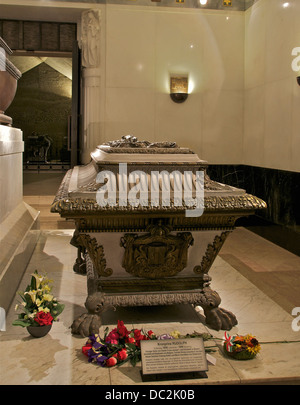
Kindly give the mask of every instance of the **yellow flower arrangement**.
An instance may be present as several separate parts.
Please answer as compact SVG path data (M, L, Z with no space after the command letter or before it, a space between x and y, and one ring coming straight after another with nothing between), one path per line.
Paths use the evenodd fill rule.
M26 288L24 292L18 292L22 300L21 305L16 305L15 310L22 309L22 313L18 314L18 319L13 322L13 325L25 327L32 326L42 326L46 324L52 324L52 322L58 320L58 316L64 310L64 305L58 302L58 301L51 293L52 287L48 284L53 282L44 275L40 275L36 270L31 276L31 282Z
M254 358L260 351L261 347L258 341L255 337L250 334L243 336L238 335L234 336L229 336L225 331L224 351L230 356L236 359L243 360Z

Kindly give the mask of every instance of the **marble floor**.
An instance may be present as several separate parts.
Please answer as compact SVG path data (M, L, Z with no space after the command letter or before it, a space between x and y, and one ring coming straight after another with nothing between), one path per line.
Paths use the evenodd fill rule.
M74 248L69 244L73 229L42 229L40 233L39 241L18 289L23 289L29 282L31 273L36 269L46 273L54 282L53 292L65 305L64 311L47 336L37 339L30 337L25 329L10 325L16 316L13 304L6 318L6 331L0 332L0 380L2 385L98 385L106 386L131 385L137 386L149 385L171 385L282 384L300 384L300 342L288 343L262 343L262 350L254 360L239 361L228 358L223 352L220 341L206 341L205 345L216 345L216 351L210 354L217 360L215 365L209 364L206 378L179 380L143 382L140 374L141 366L139 362L134 368L127 363L119 367L111 368L103 368L89 363L80 350L87 339L73 336L70 331L70 326L75 316L84 311L84 303L86 296L86 277L74 273L72 268L75 256ZM212 279L211 285L220 295L222 299L221 306L231 311L237 316L238 324L231 330L231 334L254 334L260 342L300 341L300 332L293 330L292 323L295 318L277 299L277 295L267 294L248 278L251 266L250 259L254 262L264 264L264 270L269 269L269 277L273 277L272 269L278 262L279 253L276 246L265 245L264 240L255 239L258 244L256 250L244 252L248 254L248 273L241 274L237 268L238 263L229 264L228 255L234 255L233 244L238 254L241 248L235 239L244 236L246 245L251 246L253 234L245 229L236 229L224 250L224 254L217 257L210 271ZM208 332L217 337L224 337L224 332L211 330L205 324L201 308L195 309L188 305L176 305L171 307L121 308L116 311L110 310L104 314L102 330L107 326L114 328L118 320L123 320L126 326L153 330L157 334L178 330L183 334L196 332ZM285 263L290 265L298 275L294 282L299 298L300 258L283 251ZM257 264L253 271L259 272L262 268ZM293 305L300 306L300 302L294 301ZM267 256L259 256L261 252Z

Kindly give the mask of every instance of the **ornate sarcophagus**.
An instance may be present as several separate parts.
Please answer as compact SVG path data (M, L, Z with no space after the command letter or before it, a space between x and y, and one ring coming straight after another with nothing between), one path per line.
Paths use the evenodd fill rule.
M98 332L101 322L101 314L106 307L188 304L203 307L207 325L215 329L230 330L238 321L232 312L219 307L221 300L217 292L210 287L211 278L207 273L228 235L234 228L235 222L239 217L246 216L266 207L265 202L239 189L212 181L206 173L207 162L200 160L196 154L171 142L153 143L138 140L130 135L99 146L91 154L90 164L75 167L66 173L50 211L59 213L63 218L75 220L76 227L71 243L79 250L73 271L87 274L87 285L88 295L85 305L88 310L73 322L72 332L86 336Z

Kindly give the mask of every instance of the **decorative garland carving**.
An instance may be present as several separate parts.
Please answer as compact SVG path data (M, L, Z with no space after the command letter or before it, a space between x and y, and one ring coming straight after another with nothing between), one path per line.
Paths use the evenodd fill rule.
M226 239L230 232L231 231L224 231L226 232L222 232L220 236L219 235L215 236L214 240L212 244L208 244L205 254L202 259L201 265L195 266L193 270L195 274L198 274L203 276L204 277L208 272L214 260L218 254ZM211 280L206 280L209 281Z
M93 212L115 212L113 213L122 212L144 212L145 214L148 212L155 212L162 211L167 213L176 212L181 212L187 209L192 209L191 207L187 206L183 202L182 206L175 206L171 200L169 207L165 206L142 206L134 207L129 204L125 207L119 207L118 205L101 207L95 199L74 199L68 198L58 199L56 198L51 207L51 212L60 213L69 213L84 212L88 211ZM249 194L244 194L239 196L206 196L204 199L204 210L209 212L216 211L224 211L245 210L253 210L266 208L266 203L257 197Z
M96 273L100 276L108 277L112 275L113 271L112 269L106 267L106 261L104 253L104 249L102 245L98 245L96 238L92 238L87 234L78 234L76 240L78 244L86 249L93 264Z

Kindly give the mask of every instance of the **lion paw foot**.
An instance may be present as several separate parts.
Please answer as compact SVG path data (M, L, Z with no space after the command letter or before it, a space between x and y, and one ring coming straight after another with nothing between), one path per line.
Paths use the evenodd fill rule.
M222 308L216 307L217 308L212 308L204 309L204 312L206 317L206 321L207 325L216 330L229 330L238 323L236 318L234 314Z
M71 329L72 334L80 335L83 337L87 337L94 334L98 334L102 323L101 321L101 317L100 316L96 314L92 314L84 313L72 322Z

